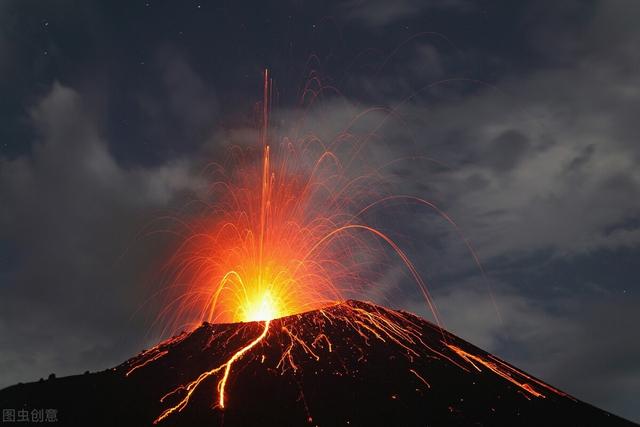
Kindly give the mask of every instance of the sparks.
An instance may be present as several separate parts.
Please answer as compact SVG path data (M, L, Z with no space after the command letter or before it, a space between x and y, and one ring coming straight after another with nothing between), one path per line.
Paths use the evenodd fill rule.
M571 397L566 394L530 376L495 357L490 355L483 357L479 355L472 354L452 344L444 344L450 349L480 373L484 367L518 387L523 391L532 396L539 398L547 398L541 389L545 389L559 395L566 397Z
M221 176L210 186L214 203L202 202L206 207L204 214L191 220L189 225L190 233L169 263L176 285L163 314L169 320L167 330L203 323L263 321L315 309L359 295L371 285L390 251L405 264L418 285L438 323L439 316L422 278L405 253L392 238L363 219L376 205L395 200L380 190L384 187L378 170L367 170L359 155L366 140L347 142L348 129L328 145L312 134L292 140L284 136L279 144L272 146L269 131L271 92L271 79L265 70L261 111L260 151L259 162L251 150L233 149L232 171L222 165L211 165ZM361 174L356 166L362 163Z
M162 315L170 317L169 329L206 322L264 322L263 333L227 357L225 362L166 394L160 402L179 397L177 403L162 412L156 423L186 408L193 394L206 379L218 375L217 408L223 410L227 402L227 382L235 363L262 343L274 319L318 309L327 323L337 319L325 309L369 289L390 251L404 264L417 285L436 321L440 325L437 309L420 274L400 245L381 230L363 221L367 212L377 206L398 199L383 192L379 170L368 170L358 156L368 138L347 143L351 133L348 128L334 141L327 144L314 135L294 139L282 138L281 144L273 145L269 127L272 82L266 69L263 78L263 98L260 110L260 153L233 149L233 169L228 174L225 165L211 165L222 177L211 185L213 203L205 202L207 208L203 215L190 221L190 233L169 264L174 271L175 292ZM414 330L401 325L387 312L370 312L352 305L338 311L340 321L345 322L367 342L372 339L396 344L405 350L409 358L420 357L419 347L428 347ZM291 342L283 351L277 365L282 371L299 369L293 353L300 351L316 360L320 360L321 351L333 352L331 339L320 332L308 342L303 332L282 327ZM146 357L130 373L164 356L158 351ZM415 198L454 225L453 220L431 203ZM317 93L308 85L303 96ZM360 174L357 169L358 163L365 167Z
M429 388L431 388L430 384L417 372L413 369L410 369L409 371L414 374L417 378Z

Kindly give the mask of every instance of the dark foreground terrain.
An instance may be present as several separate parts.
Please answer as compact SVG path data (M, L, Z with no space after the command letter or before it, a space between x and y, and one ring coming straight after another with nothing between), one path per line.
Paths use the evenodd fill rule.
M367 303L349 301L323 309L271 321L265 331L265 322L216 325L205 324L193 331L174 337L114 368L105 371L12 386L0 391L0 407L26 411L42 408L56 408L57 426L147 426L165 414L158 426L371 426L630 426L634 424L577 400L526 374L418 317ZM259 338L263 337L231 364L224 392L224 408L220 408L219 389L226 362L237 352ZM202 374L222 366L220 370L204 376L196 386L186 387ZM181 402L185 404L167 413ZM40 424L35 417L30 424Z

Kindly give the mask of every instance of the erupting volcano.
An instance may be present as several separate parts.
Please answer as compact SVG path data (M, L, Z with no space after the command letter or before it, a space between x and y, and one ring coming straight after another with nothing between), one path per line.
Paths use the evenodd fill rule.
M455 222L428 200L386 192L381 168L369 169L361 164L363 148L376 130L358 138L347 129L329 144L315 136L286 137L272 146L269 130L271 80L265 70L259 152L237 148L230 151L231 168L221 163L209 168L222 178L213 181L204 213L188 220L188 236L166 267L173 278L160 319L166 333L187 329L119 366L103 372L11 387L0 393L0 403L7 407L51 407L59 409L59 420L67 425L209 425L213 426L294 425L328 426L345 425L554 425L630 425L625 421L581 402L445 331L436 307L418 270L397 241L365 220L370 211L400 201L427 206L457 230ZM354 300L365 297L383 273L391 255L403 264L434 317L436 325L408 313ZM319 94L312 81L304 90L303 99L314 98ZM472 257L480 265L470 245L465 241Z
M629 426L633 424L575 399L422 319L409 313L390 310L373 304L349 300L320 309L273 320L227 324L204 323L191 332L178 335L114 368L101 372L14 386L0 392L0 404L11 407L57 407L61 425L85 425L252 426L459 426L532 425Z
M339 154L343 146L351 144L338 137L329 147L315 136L294 140L285 137L273 153L269 141L269 123L272 83L265 69L261 109L260 161L242 158L234 163L233 175L212 184L214 205L200 221L193 221L192 232L169 265L174 268L176 284L189 283L187 292L181 286L167 306L173 329L180 325L205 322L233 322L264 321L262 332L222 363L162 397L163 402L175 395L181 396L177 404L166 409L155 421L159 422L186 407L197 387L210 376L219 377L217 407L225 409L227 382L234 363L262 342L269 332L271 320L342 302L348 294L358 294L371 285L371 277L366 278L369 265L383 259L383 251L375 252L381 242L391 248L412 274L438 323L438 314L421 277L405 253L390 237L363 221L362 215L379 204L402 197L379 194L379 173L372 171L352 177L348 172L367 139L357 142L345 163ZM357 310L349 310L353 323L375 333L383 324L395 333L395 341L400 344L406 332L387 318L371 323L371 317L359 318ZM159 351L143 361L142 366L165 355ZM286 330L294 342L309 348L296 334ZM289 351L281 356L295 366ZM416 198L410 198L436 209L432 203ZM313 98L315 93L309 85L307 89ZM449 217L441 213L450 222L455 225Z

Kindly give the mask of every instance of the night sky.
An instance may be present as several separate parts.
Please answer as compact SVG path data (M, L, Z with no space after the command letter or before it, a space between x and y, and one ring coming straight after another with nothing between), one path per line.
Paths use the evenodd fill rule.
M458 234L435 214L415 207L376 217L377 225L405 238L406 250L428 282L447 329L581 399L635 421L640 421L640 142L640 25L640 3L632 0L561 1L384 0L331 2L158 1L58 1L4 0L0 2L0 387L38 379L54 372L59 376L112 367L158 341L152 325L160 303L152 297L164 281L157 272L178 243L167 233L148 233L157 218L181 212L203 185L202 166L223 156L227 146L256 143L256 103L260 101L262 69L269 68L275 83L274 124L282 134L299 125L300 112L306 112L305 128L324 138L331 138L360 112L377 105L393 109L364 155L379 163L408 158L390 171L396 193L418 195L436 203L454 218L476 250L487 274L483 279ZM383 281L366 298L431 317L400 264L389 266ZM309 107L299 95L311 74L340 91L329 91ZM384 120L385 114L373 112L361 124L365 131Z

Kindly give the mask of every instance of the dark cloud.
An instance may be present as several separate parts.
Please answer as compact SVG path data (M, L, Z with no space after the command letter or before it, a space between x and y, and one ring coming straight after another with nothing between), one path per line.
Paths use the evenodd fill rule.
M513 170L525 156L530 146L530 141L526 136L516 130L507 130L500 134L490 142L490 152L484 155L489 162L489 166L493 168L496 172L507 172Z
M156 70L154 74L160 74L159 81L151 85L144 85L136 90L135 94L141 121L146 124L143 128L144 133L139 136L157 147L166 144L166 150L175 150L175 146L183 146L177 152L184 151L187 146L192 150L200 144L208 135L218 120L219 109L218 100L215 92L193 69L183 56L173 47L166 46L160 49L150 64Z
M448 11L461 11L465 12L474 8L473 3L466 0L403 0L391 2L380 0L369 1L355 0L350 0L341 6L342 12L348 17L368 26L375 27L387 25L408 17L413 17L418 14L422 13L431 9L444 9Z
M54 370L59 374L71 374L86 369L94 369L116 363L136 350L145 331L144 316L132 317L144 299L144 282L151 279L150 269L158 266L158 249L149 251L159 240L136 238L156 215L184 190L193 189L196 183L186 162L177 160L155 168L126 170L117 164L83 104L83 98L74 90L55 83L50 92L31 111L31 119L39 137L30 156L0 161L0 237L10 252L17 253L17 259L9 268L6 281L0 289L0 300L11 301L0 310L0 365L3 385L47 375Z
M383 129L377 129L379 140L395 141L386 148L386 156L397 158L415 154L415 146L451 167L439 171L423 167L403 172L401 180L412 183L416 191L428 190L432 200L446 208L477 248L480 258L490 266L490 277L510 280L495 284L495 303L503 319L502 323L482 281L472 288L460 273L473 271L468 254L453 229L438 251L432 237L418 231L429 244L416 248L413 256L423 260L422 269L436 286L436 297L447 327L585 400L598 403L630 418L638 418L632 399L640 380L636 362L640 354L636 345L627 343L637 321L636 273L601 278L587 277L592 287L554 269L564 259L576 270L586 269L592 255L612 260L621 253L638 254L640 234L636 219L640 216L640 176L638 172L638 147L631 136L637 129L636 119L640 81L630 65L639 63L631 48L640 33L625 16L629 2L597 2L592 9L577 1L552 10L532 4L525 22L532 27L530 42L543 66L505 77L495 86L472 80L438 83L412 95L411 103L401 103L410 93L411 85L385 91L385 98L397 101L396 113L406 121L386 120ZM443 219L424 215L421 230L435 230ZM379 90L381 85L373 79L369 87ZM414 309L428 316L421 303ZM536 269L549 271L544 276L536 275ZM551 20L541 19L544 14L555 14ZM401 273L394 280L407 282Z

